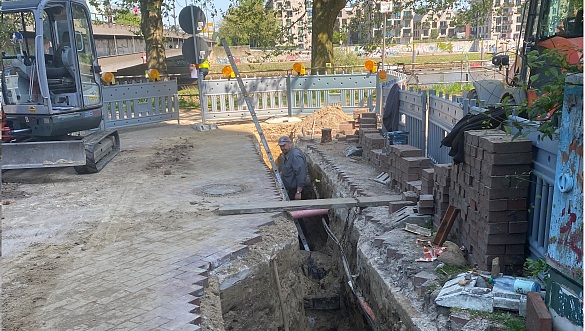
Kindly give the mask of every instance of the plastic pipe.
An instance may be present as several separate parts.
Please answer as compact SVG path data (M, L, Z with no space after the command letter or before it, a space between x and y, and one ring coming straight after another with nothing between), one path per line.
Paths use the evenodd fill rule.
M311 210L300 210L290 211L288 212L290 216L294 219L296 219L308 217L325 215L328 213L329 209L313 209Z

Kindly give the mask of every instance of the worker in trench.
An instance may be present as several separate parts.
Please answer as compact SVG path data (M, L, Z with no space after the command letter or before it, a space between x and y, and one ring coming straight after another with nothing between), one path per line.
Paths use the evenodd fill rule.
M309 188L308 186L310 182L308 175L308 168L305 155L299 149L295 147L291 139L287 136L283 136L278 139L278 144L282 152L278 159L278 166L282 181L284 186L287 191L290 200L300 200L308 198Z

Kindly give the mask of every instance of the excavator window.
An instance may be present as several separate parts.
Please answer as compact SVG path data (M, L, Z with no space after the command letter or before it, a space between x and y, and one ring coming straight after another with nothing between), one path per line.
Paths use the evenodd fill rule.
M567 38L583 37L583 2L575 3L574 1L566 0L551 0L548 7L543 13L543 23L540 36L540 40L556 36Z
M8 38L3 38L1 47L2 49L2 59L3 101L7 104L35 104L40 100L39 96L38 81L38 70L36 65L35 50L35 39L34 28L31 32L31 26L35 25L32 12L28 11L14 13L4 13L2 16L2 22L3 26L7 31L11 31Z

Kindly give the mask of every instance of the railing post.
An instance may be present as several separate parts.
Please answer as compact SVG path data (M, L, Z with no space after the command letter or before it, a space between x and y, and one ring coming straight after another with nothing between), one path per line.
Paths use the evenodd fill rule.
M291 79L291 75L292 74L288 73L286 79L286 95L287 101L288 117L293 116L292 110L293 102L292 97L293 95L292 90Z
M464 116L468 114L469 113L470 101L469 99L465 98L463 100L462 106L463 104L463 114Z
M421 114L422 124L422 138L423 156L427 156L427 130L428 122L427 116L428 98L426 90L422 90L422 110Z
M205 124L206 122L206 114L208 110L208 104L205 85L206 84L204 80L199 80L198 78L198 84L201 84L199 91L200 91L200 103L201 113L202 123Z
M379 75L376 74L376 108L375 113L379 114L380 118L383 116L382 111L382 106L381 108L382 102L382 98L383 100L381 81L380 83Z

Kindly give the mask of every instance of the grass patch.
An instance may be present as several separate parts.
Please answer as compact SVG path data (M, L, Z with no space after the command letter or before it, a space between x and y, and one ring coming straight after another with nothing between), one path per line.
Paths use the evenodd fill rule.
M438 281L441 286L442 286L453 276L472 270L472 267L468 265L460 267L461 266L445 265L441 268L438 268L436 271L439 277Z
M198 88L194 87L186 87L178 91L179 101L179 108L184 109L199 108L200 106L199 92Z
M504 331L522 331L526 330L525 318L513 313L502 311L487 312L474 310L464 310L459 308L451 308L452 312L461 311L466 312L471 317L475 319L481 319L489 321L493 323L498 324L497 330Z

